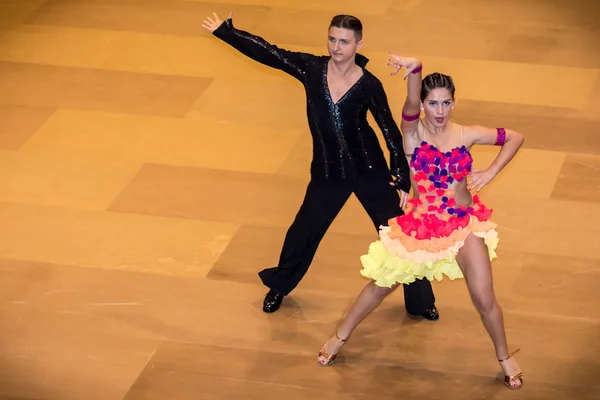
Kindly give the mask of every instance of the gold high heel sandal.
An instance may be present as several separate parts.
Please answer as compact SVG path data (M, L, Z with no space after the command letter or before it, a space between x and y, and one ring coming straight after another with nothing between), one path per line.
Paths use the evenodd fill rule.
M523 384L523 374L524 373L520 372L514 376L510 376L505 374L504 380L504 384L509 388L512 390L517 390L521 388ZM502 360L498 360L501 364L506 361L510 359L513 355L519 351L521 349L518 349L513 352L509 354L507 358ZM519 386L514 386L512 385L518 381L519 382Z
M335 354L330 355L325 351L325 347L324 344L319 353L317 363L321 366L328 366L334 363L337 356L339 352ZM335 337L344 344L348 339L349 338L343 339L341 339L338 335L337 331L335 333ZM325 361L323 364L320 360L321 357L325 357Z

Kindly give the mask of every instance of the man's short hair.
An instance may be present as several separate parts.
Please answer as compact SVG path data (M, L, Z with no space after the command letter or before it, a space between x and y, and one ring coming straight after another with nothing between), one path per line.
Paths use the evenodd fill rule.
M337 15L332 18L329 28L334 27L347 29L351 30L355 33L355 37L358 42L362 39L362 25L361 21L357 18L353 16L349 15Z

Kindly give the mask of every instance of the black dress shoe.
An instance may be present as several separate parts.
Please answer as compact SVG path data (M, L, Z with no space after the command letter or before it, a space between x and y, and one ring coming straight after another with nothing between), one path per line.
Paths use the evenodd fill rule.
M409 315L416 317L422 317L428 320L434 321L439 319L439 314L437 308L433 304L431 307L427 309L421 314L413 314L409 313Z
M432 305L431 307L427 309L424 313L421 314L422 317L429 320L434 321L439 319L439 314L437 309L435 305Z
M283 300L284 296L275 292L271 290L266 294L263 304L263 311L266 313L272 313L278 310Z

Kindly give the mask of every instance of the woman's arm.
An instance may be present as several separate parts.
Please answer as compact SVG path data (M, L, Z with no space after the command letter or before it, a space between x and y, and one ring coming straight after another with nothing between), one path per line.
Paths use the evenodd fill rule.
M522 145L524 141L523 135L514 130L502 128L491 128L479 126L471 126L469 127L464 127L464 135L465 143L484 145L492 145L501 146L501 149L497 157L487 169L483 171L475 171L471 174L470 178L469 190L479 191L493 179L514 157Z
M391 58L388 62L388 66L396 67L391 75L396 75L404 65L405 69L404 80L408 79L407 84L407 96L402 111L401 129L405 135L411 135L416 132L419 121L421 100L420 102L420 96L422 81L422 64L418 59L402 57L393 54L389 54Z

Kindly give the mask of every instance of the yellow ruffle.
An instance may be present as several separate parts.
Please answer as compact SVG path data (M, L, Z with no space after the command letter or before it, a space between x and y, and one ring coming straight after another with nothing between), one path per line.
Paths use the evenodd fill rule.
M395 283L410 284L416 280L425 278L431 281L436 280L440 282L445 274L450 280L464 277L456 261L456 255L464 243L464 240L454 244L450 252L444 252L446 257L441 259L432 253L428 257L424 257L423 250L418 250L414 252L405 251L406 257L399 257L387 251L382 242L377 241L370 244L368 254L361 256L361 262L364 268L360 271L362 276L374 280L378 286L391 288ZM499 242L497 232L493 229L483 232L470 232L477 236L483 238L488 250L490 261L497 257L496 251Z

